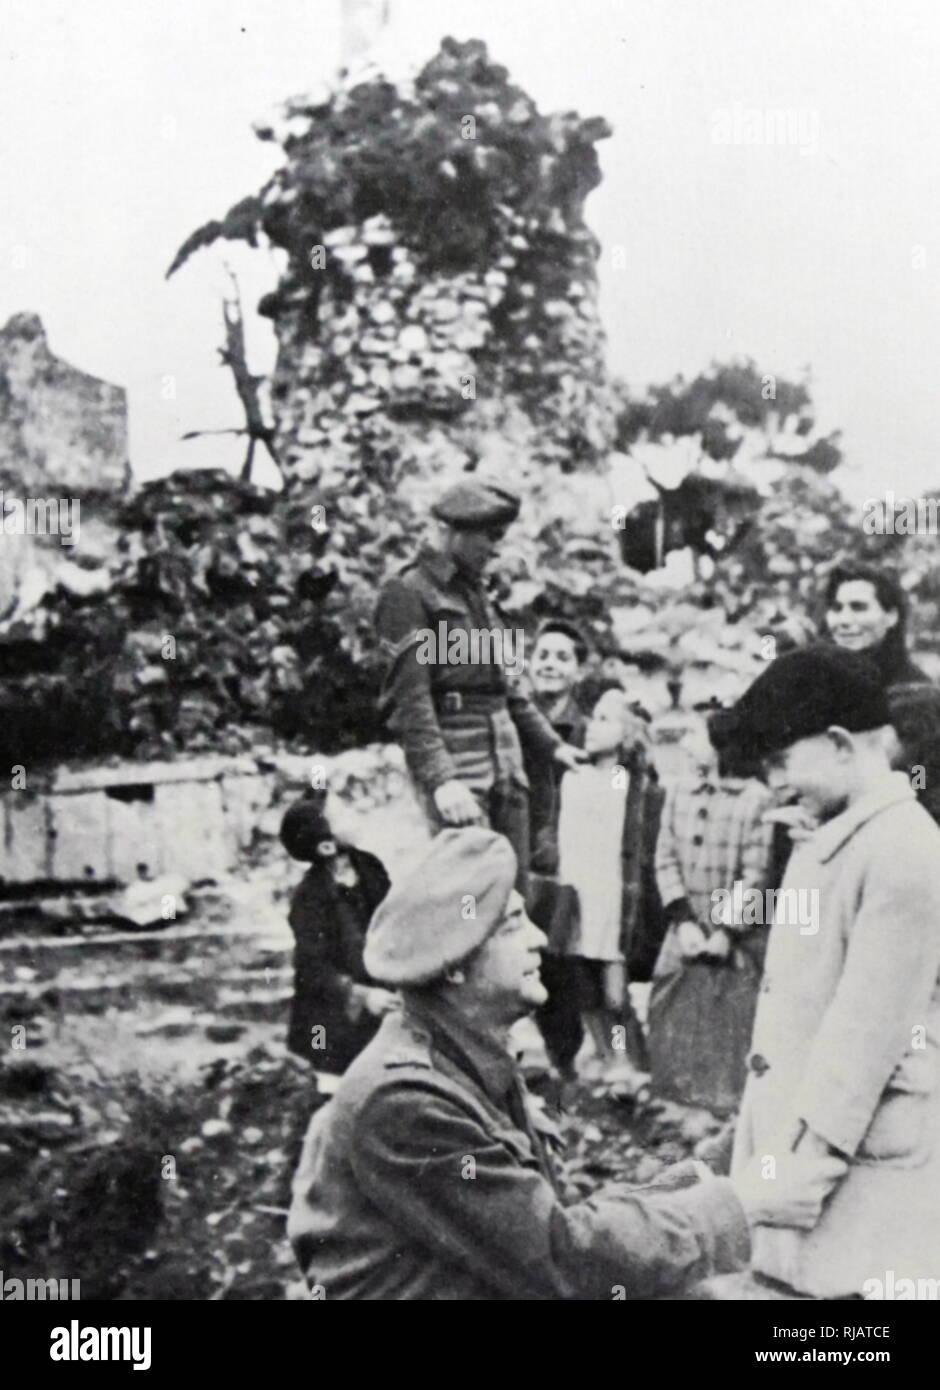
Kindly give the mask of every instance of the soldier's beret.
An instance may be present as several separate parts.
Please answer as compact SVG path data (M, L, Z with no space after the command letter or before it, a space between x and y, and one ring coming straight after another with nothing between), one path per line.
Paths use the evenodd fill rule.
M371 918L362 958L369 975L378 982L392 987L427 984L461 962L487 939L503 918L517 875L515 851L505 837L485 827L446 828L432 840L421 860L407 877L394 884Z
M448 488L431 508L432 514L440 520L454 526L467 528L509 524L515 520L520 510L520 500L514 493L495 484L468 477Z

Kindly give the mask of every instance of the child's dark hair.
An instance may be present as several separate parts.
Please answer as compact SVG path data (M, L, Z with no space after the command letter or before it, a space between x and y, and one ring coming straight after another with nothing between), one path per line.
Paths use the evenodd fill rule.
M536 643L548 633L557 633L566 637L572 642L578 662L582 666L590 654L591 648L588 639L582 630L572 622L563 618L547 618L540 624L536 633Z
M317 858L319 844L333 837L325 812L327 792L309 788L307 793L289 808L282 819L280 830L280 839L288 854L301 862L312 862Z
M891 720L903 748L906 762L940 769L940 689L929 683L899 683L888 691Z
M733 735L728 732L733 723L727 718L728 712L720 708L700 711L705 721L708 736L717 756L717 773L720 778L734 778L739 779L760 778L762 774L762 764L761 760L737 744Z

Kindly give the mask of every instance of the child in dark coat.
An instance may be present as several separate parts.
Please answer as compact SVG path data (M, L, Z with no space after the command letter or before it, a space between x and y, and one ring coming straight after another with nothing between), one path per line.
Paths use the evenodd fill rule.
M398 1005L397 995L373 984L362 963L362 950L370 917L389 889L389 878L376 856L335 839L324 812L325 796L310 793L286 812L281 828L281 840L291 857L312 865L294 892L288 919L295 938L295 986L288 1033L288 1048L320 1070L340 1074L373 1036L383 1015Z

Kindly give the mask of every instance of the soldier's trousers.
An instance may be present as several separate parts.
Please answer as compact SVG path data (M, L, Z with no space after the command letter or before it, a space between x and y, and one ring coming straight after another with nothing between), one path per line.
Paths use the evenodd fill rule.
M518 866L516 887L524 897L528 890L529 828L529 800L528 789L512 780L500 779L488 787L481 787L468 781L467 785L477 801L489 827L505 836L511 843L516 854ZM433 836L446 827L436 807L432 795L421 788L416 788L417 798Z

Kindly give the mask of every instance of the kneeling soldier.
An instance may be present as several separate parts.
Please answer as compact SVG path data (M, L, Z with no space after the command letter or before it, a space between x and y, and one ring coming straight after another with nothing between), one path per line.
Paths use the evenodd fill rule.
M823 1192L843 1166L836 1160L780 1159L772 1183L753 1167L735 1181L710 1176L701 1164L681 1163L647 1189L614 1184L586 1200L564 1205L550 1144L506 1046L510 1025L546 999L538 968L545 937L527 918L515 884L516 861L508 840L486 828L442 831L410 878L394 886L373 917L365 946L365 965L373 978L402 992L403 1010L386 1016L378 1033L345 1074L335 1096L311 1121L294 1185L288 1232L309 1285L330 1299L580 1299L647 1298L677 1292L698 1279L739 1268L749 1256L749 1223L813 1224Z

